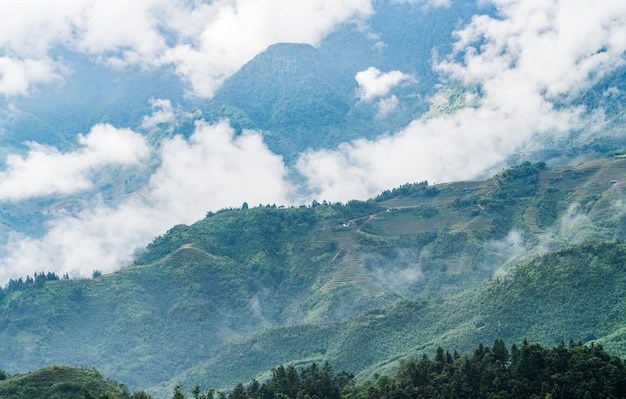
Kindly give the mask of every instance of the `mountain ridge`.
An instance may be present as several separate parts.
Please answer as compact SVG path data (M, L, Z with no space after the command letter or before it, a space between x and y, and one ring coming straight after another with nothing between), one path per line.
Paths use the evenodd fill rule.
M38 368L51 363L88 364L135 389L148 389L157 394L171 391L177 379L221 387L252 377L281 363L329 359L364 376L393 366L394 359L407 355L406 350L428 351L438 344L460 348L495 336L519 340L520 335L502 333L523 328L515 324L498 327L498 320L474 316L462 305L478 294L484 281L500 282L523 260L587 240L613 241L626 238L624 208L619 206L625 187L619 178L626 169L626 158L613 158L567 168L549 169L543 164L522 163L487 180L431 185L426 182L409 184L382 193L375 199L339 204L317 203L304 207L291 208L272 205L218 211L191 225L177 225L138 254L134 264L112 274L94 275L93 279L60 280L3 290L0 311L0 353L9 372ZM605 319L606 330L581 332L575 338L612 340L619 351L620 329ZM413 341L415 325L427 326L421 342ZM458 323L454 329L436 317L438 313ZM623 249L623 243L609 244Z

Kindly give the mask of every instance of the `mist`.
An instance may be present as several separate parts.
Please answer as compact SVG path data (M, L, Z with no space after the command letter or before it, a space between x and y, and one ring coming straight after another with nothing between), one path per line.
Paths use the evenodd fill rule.
M402 128L371 140L359 139L329 149L307 150L291 166L267 148L259 131L236 132L227 120L212 124L197 118L193 134L188 139L176 134L179 109L168 99L151 99L153 113L144 117L138 129L160 129L174 135L155 146L149 145L146 136L127 127L97 124L86 134L77 136L75 148L66 152L31 141L25 154L10 154L0 175L0 201L9 202L55 195L79 195L84 204L79 211L61 210L49 214L43 234L33 238L17 232L9 234L0 263L0 282L42 270L78 277L89 277L94 270L113 272L131 261L133 253L176 224L193 223L209 212L247 203L297 205L317 200L342 201L371 198L383 190L426 179L430 184L487 177L540 136L559 137L590 125L583 107L562 107L563 100L574 97L626 62L626 3L607 0L588 2L557 0L538 2L518 0L492 0L498 16L479 15L453 33L452 53L440 54L433 50L432 69L440 76L441 90L459 86L468 100L465 108L415 119ZM317 45L341 24L366 25L374 9L371 1L359 0L290 2L285 0L193 2L185 1L144 0L127 3L100 1L54 3L38 0L11 0L0 3L0 92L8 103L17 96L25 96L47 85L61 84L71 73L54 50L59 47L84 54L97 63L121 70L130 66L145 68L172 68L193 98L211 98L224 80L269 45L278 42L299 42ZM397 70L382 70L373 65L355 75L359 101L376 103L382 115L403 104L394 91L409 81L420 79ZM143 171L148 178L136 191L110 202L92 192L97 174L110 167ZM452 1L405 1L417 7L450 7ZM420 279L418 266L408 268L404 279ZM567 226L584 225L584 219L572 214ZM510 237L514 246L524 244ZM431 100L434 104L442 97L435 95Z
M499 16L476 15L467 26L453 33L456 38L453 53L433 58L433 69L440 73L443 82L461 85L472 99L470 107L461 108L450 114L415 120L402 130L373 140L358 140L343 144L333 150L308 151L299 158L297 166L313 196L331 201L345 201L353 198L368 199L383 190L410 181L446 182L476 178L503 165L506 159L522 150L537 136L566 135L598 120L585 121L583 108L556 106L564 98L573 97L605 75L623 64L626 49L625 6L611 1L588 3L555 0L544 2L510 1L494 1ZM376 76L374 68L370 73L358 76L361 86ZM380 93L393 94L391 85L381 85ZM377 93L371 90L363 93Z
M88 277L96 270L111 272L129 263L135 251L146 246L156 236L164 233L175 224L195 222L203 218L208 211L240 205L244 202L289 204L291 189L283 159L269 151L258 133L248 132L236 137L233 129L226 121L213 125L199 121L193 134L187 141L178 135L162 144L157 154L160 164L143 189L113 204L105 202L100 197L85 198L86 204L76 215L66 211L57 212L46 224L47 232L40 238L29 237L15 232L10 235L4 250L5 254L0 260L0 282L45 270L62 275L66 273L73 277ZM76 158L76 153L54 154L57 161L63 165L66 158ZM73 190L82 189L84 182L79 180Z

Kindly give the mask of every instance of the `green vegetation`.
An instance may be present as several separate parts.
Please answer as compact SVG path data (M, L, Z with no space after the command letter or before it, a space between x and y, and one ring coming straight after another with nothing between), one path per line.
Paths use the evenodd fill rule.
M0 372L0 396L4 399L136 399L149 399L148 395L142 392L130 393L127 387L104 378L97 370L62 366L50 366L34 372L20 375L8 376L4 372Z
M335 374L331 365L326 361L321 369L315 362L298 370L292 365L273 368L270 377L263 383L253 380L245 386L240 383L227 395L218 391L218 397L230 399L303 399L307 397L325 399L363 399L476 398L526 399L531 398L620 398L626 395L626 369L623 360L606 352L602 347L592 344L588 346L570 340L567 346L562 342L550 349L538 344L528 344L526 340L519 348L515 343L508 349L502 339L496 339L492 347L480 345L472 351L462 356L455 351L451 353L438 347L432 360L425 354L420 358L401 359L394 375L376 375L371 379L358 384L353 374L344 371ZM200 394L200 389L197 385L193 392L194 399L213 399L215 391L210 389L206 394ZM184 398L180 385L175 388L174 399Z
M147 247L130 266L110 275L94 270L93 279L71 279L43 273L13 281L0 291L0 357L9 373L22 373L52 364L90 365L135 389L144 389L161 399L179 383L232 388L238 381L262 376L278 363L299 365L329 360L339 368L355 371L360 379L396 368L398 359L434 352L438 346L467 351L477 342L488 342L500 337L519 344L524 338L551 345L563 340L599 341L619 355L626 353L626 335L622 331L626 314L620 294L626 287L622 274L626 217L619 203L626 185L608 184L626 171L626 159L612 159L565 169L547 169L541 164L521 164L485 181L430 185L426 182L405 185L367 201L351 201L345 204L323 202L297 208L263 205L221 210L192 225L177 225Z
M328 361L319 366L314 362L306 366L281 365L271 369L270 376L261 382L254 378L247 384L237 383L228 394L211 388L204 393L198 384L191 391L193 399L303 399L308 398L331 399L413 399L437 397L456 398L499 398L506 399L529 398L620 398L626 395L626 368L622 359L607 352L598 344L585 345L570 340L567 346L562 341L551 349L539 344L529 344L525 339L519 348L515 343L508 349L502 339L496 339L492 347L481 345L462 355L438 347L432 360L427 354L417 357L399 359L397 370L390 374L375 374L372 379L358 381L352 373L345 371L336 373ZM60 366L53 366L23 375L10 377L0 371L0 395L5 399L74 399L153 399L143 391L130 394L125 386L103 378L97 371ZM187 399L182 383L174 386L172 399Z
M507 341L521 343L525 339L550 345L571 339L587 342L607 337L602 343L621 356L625 353L623 343L617 335L606 335L622 329L626 314L622 293L626 287L623 266L626 262L626 243L593 242L574 246L535 258L512 268L475 289L440 299L424 299L402 300L387 308L368 311L346 320L325 325L305 325L273 329L257 335L247 343L193 369L185 380L215 381L214 386L234 386L236 380L214 378L222 371L250 369L250 378L281 363L301 364L305 362L330 360L338 369L355 370L360 379L395 369L398 359L427 353L434 356L437 347L454 347L461 353L469 353L476 342L488 342L503 336Z

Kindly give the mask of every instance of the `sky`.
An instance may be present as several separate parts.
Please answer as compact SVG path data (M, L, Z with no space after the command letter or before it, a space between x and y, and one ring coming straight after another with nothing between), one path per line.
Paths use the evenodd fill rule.
M498 16L477 15L450 35L454 43L452 54L433 54L432 67L444 82L455 82L464 88L469 106L432 118L417 118L404 127L373 140L358 139L329 149L304 152L294 165L301 178L295 182L283 158L267 149L260 132L248 131L238 137L226 119L212 126L199 117L189 140L175 134L157 147L151 145L144 134L129 127L100 124L77 136L75 149L65 151L35 142L27 142L27 153L9 154L0 173L0 201L10 202L56 194L85 195L80 210L46 210L49 219L46 232L36 238L13 232L8 240L0 260L0 282L45 270L76 277L90 276L93 270L112 272L131 261L133 253L176 224L197 222L210 210L260 204L297 205L315 200L342 201L370 198L381 191L409 182L428 180L434 183L476 178L495 167L540 135L563 135L585 125L583 109L555 107L557 101L577 95L605 75L623 65L626 48L626 3L612 0L491 0ZM268 46L280 42L302 42L316 46L342 24L353 23L366 32L375 13L374 0L221 0L211 1L171 0L60 0L53 3L43 0L6 0L0 3L0 93L8 102L72 78L59 48L85 54L90 60L121 72L128 68L172 68L191 97L209 99L228 77ZM355 74L359 101L375 103L382 116L400 102L393 90L419 78L399 70L382 71L372 66ZM98 175L110 169L143 171L151 165L158 165L150 172L149 183L139 191L111 203L91 193ZM176 120L187 111L166 99L151 99L152 113L144 117L140 128L146 131L158 126L176 134ZM436 7L451 8L459 2L436 0L388 0L407 3L426 12Z

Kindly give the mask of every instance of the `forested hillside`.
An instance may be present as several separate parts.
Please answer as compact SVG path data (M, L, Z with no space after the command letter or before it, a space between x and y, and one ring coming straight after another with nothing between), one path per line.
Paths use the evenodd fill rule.
M0 370L0 396L4 399L103 399L149 399L148 395L143 392L136 392L131 394L126 386L106 379L97 370L64 366L50 366L29 373L10 376Z
M239 383L226 393L213 388L203 389L197 384L192 390L182 384L175 385L171 399L252 399L256 398L277 399L302 399L307 397L325 399L383 398L398 399L414 399L434 397L461 398L499 398L503 399L559 397L581 399L594 397L620 398L626 395L626 369L622 359L607 352L600 345L584 345L571 339L567 345L563 342L550 348L539 344L530 344L525 340L520 345L512 344L509 350L502 339L496 339L492 346L479 345L464 355L438 347L434 355L400 359L397 370L390 374L377 374L366 380L357 380L353 374L344 370L337 372L330 363L313 363L299 367L278 365L272 369L268 377L262 380L253 379L248 383ZM0 393L4 399L80 399L153 399L144 392L136 392L131 395L126 387L103 379L96 371L80 370L64 367L50 367L28 375L14 376L0 381Z
M134 263L111 275L95 271L92 279L74 279L43 272L24 279L13 280L1 291L0 354L9 373L25 372L53 363L89 365L135 389L145 389L161 397L181 382L225 388L266 372L278 364L331 361L336 367L351 370L361 378L394 369L398 358L434 352L438 346L453 347L463 353L478 343L501 338L518 343L525 339L553 345L561 340L600 341L618 355L624 353L622 325L626 317L621 296L626 282L622 277L625 256L624 239L623 186L619 180L626 166L626 160L617 158L563 169L549 169L543 164L524 163L484 181L431 185L425 182L405 185L382 193L374 200L332 204L323 202L295 208L272 205L248 206L208 213L206 218L192 225L177 225L138 254Z
M343 371L336 373L328 362L320 366L314 363L298 370L292 366L273 368L269 379L262 383L255 380L246 385L238 384L227 399L270 398L295 398L314 397L325 399L369 398L410 399L439 397L454 398L589 398L593 397L618 398L626 395L626 372L623 360L606 352L601 346L592 345L586 346L571 340L567 346L562 342L551 348L525 341L519 346L513 344L509 350L503 340L497 338L492 347L481 344L462 356L456 351L443 350L440 346L432 358L425 354L421 358L400 359L397 371L391 375L377 375L372 379L361 382L355 380L353 374ZM214 392L210 391L203 398L210 399Z

